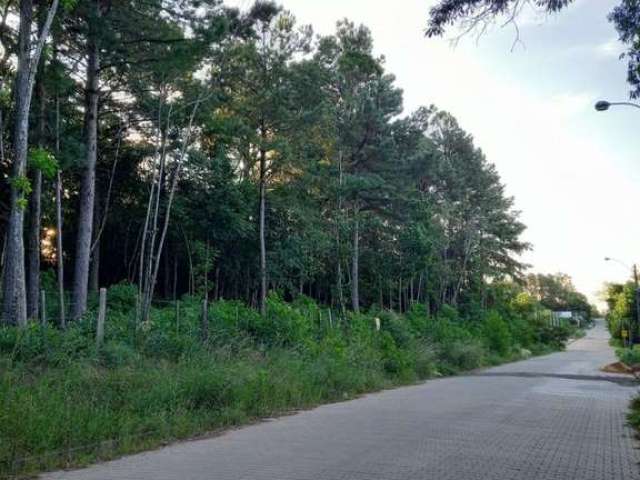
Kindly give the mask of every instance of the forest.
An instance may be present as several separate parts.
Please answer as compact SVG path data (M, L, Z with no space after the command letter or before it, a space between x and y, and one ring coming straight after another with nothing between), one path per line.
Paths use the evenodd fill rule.
M2 323L0 337L0 475L72 465L159 445L166 441L376 389L561 349L575 327L549 324L550 310L574 309L589 317L592 309L567 276L528 275L519 255L531 247L520 238L525 227L493 164L451 114L431 104L406 113L400 90L366 27L342 19L331 36L318 35L276 3L261 1L242 11L213 0L66 0L60 1L0 0L0 237L2 241ZM95 343L98 289L108 289L104 342Z
M78 319L86 310L88 293L123 280L139 285L141 322L147 318L150 299L206 292L212 299L233 298L262 309L268 291L280 291L287 299L301 292L325 304L356 310L373 304L401 311L417 300L436 312L444 304L484 303L484 279L518 275L523 269L516 256L528 246L519 239L524 227L493 166L451 115L430 105L409 114L403 113L402 94L380 56L375 56L370 31L343 20L332 37L314 37L310 26L298 26L292 14L271 3L259 3L246 12L229 9L215 2L84 2L60 7L38 62L28 123L28 145L21 160L14 132L20 109L13 102L19 71L14 60L19 44L6 20L2 38L2 164L5 187L1 198L4 280L3 321L18 325L38 316L39 292L43 281L59 282L59 292L69 291L68 319ZM35 11L32 37L46 12ZM16 5L5 1L5 21Z

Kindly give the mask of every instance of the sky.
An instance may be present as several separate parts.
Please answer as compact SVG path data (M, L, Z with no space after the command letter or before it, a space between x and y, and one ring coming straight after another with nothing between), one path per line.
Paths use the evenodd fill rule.
M534 247L521 258L535 272L548 273L563 272L571 275L578 290L595 302L604 281L623 281L630 277L630 265L639 260L636 241L640 236L640 212L635 208L640 199L640 134L640 110L629 107L617 107L605 112L596 112L592 105L599 99L628 101L625 61L618 59L623 50L613 26L607 20L607 15L619 0L579 0L560 14L550 16L527 10L519 19L520 42L514 45L515 31L512 26L496 26L479 39L467 35L453 45L454 30L442 39L427 39L424 34L429 8L436 1L410 0L391 2L379 0L281 0L281 4L293 13L300 24L311 24L317 34L332 34L337 20L345 18L366 25L372 32L376 54L385 55L387 69L396 76L398 86L403 89L406 113L430 103L454 115L496 167L527 228L522 238ZM247 8L250 0L226 0L226 4ZM605 255L618 259L621 263L604 261Z

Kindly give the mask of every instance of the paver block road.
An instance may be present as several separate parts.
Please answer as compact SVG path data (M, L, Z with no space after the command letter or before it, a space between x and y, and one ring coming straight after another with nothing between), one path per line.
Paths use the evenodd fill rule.
M80 470L45 474L42 478L48 480L344 480L449 480L535 479L540 480L614 480L640 479L640 455L632 432L625 424L628 401L637 390L626 377L599 372L600 366L615 361L604 326L600 322L586 337L571 344L566 351L506 365L465 376L434 380L418 385L373 394L351 401L318 407L312 410L232 431L213 438L175 444L159 450L131 456Z

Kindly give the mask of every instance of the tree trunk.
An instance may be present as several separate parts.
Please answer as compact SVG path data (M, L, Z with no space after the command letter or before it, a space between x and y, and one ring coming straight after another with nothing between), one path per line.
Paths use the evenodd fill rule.
M100 242L99 240L91 256L90 272L89 283L89 291L97 293L99 288L100 266Z
M354 312L359 313L359 303L360 305L359 296L359 221L357 212L356 211L353 232L353 245L351 277L352 308Z
M97 153L97 147L99 80L99 50L95 40L96 32L91 32L88 46L88 58L85 97L86 103L84 125L85 131L86 161L82 176L79 200L78 229L76 244L75 264L73 294L73 306L71 316L75 320L81 317L86 311L88 288L90 256L92 237L95 191L95 173ZM95 6L98 13L100 6Z
M266 152L263 145L261 146L260 155L260 178L259 193L260 197L259 218L259 231L260 253L260 312L263 317L266 316L267 275L266 252L265 227L266 190ZM264 127L261 132L264 138Z
M337 262L336 277L336 283L338 302L341 311L344 316L345 308L343 292L343 280L340 250L341 250L340 229L340 217L342 206L342 184L343 180L342 163L342 152L339 153L338 160L338 193L336 219L336 258Z
M41 224L42 173L37 167L33 173L32 192L30 202L27 256L27 314L30 319L39 319L40 291L40 263L41 251L40 246ZM36 94L39 101L38 122L38 143L41 149L45 147L46 117L46 99L42 69L36 85Z
M27 249L27 315L29 319L39 319L40 280L40 246L41 212L42 176L41 170L37 169L34 171L30 204Z
M99 236L98 238L94 238L91 250L90 257L91 257L90 264L89 287L89 292L98 293L99 283L100 255L100 250L101 244ZM100 229L101 217L99 196L96 194L94 206L93 229L93 236L96 236Z
M66 317L64 293L64 264L63 241L62 192L63 189L60 169L56 172L55 195L56 227L56 250L57 272L57 277L59 304L59 324L61 329L66 329ZM58 95L56 91L55 108L55 152L58 157L60 150L60 103Z
M60 327L63 329L66 328L66 320L64 294L64 269L63 246L62 229L63 225L62 208L62 184L60 171L58 171L56 181L56 250L58 285Z
M220 297L220 266L218 266L220 265L216 266L215 275L214 298L215 301L218 301Z
M13 146L14 153L10 199L10 213L8 221L3 286L3 319L5 323L25 326L27 322L24 257L23 229L24 219L24 194L14 182L24 178L27 159L29 116L32 90L29 85L32 14L32 0L20 0L20 17L19 36L17 50L18 64L15 85L15 104Z

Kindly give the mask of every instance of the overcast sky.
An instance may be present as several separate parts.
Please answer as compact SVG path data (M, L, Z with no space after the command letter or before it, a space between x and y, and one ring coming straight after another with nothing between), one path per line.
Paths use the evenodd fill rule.
M624 280L630 274L622 265L602 260L606 256L615 257L630 265L637 260L637 241L640 237L640 160L637 154L640 141L640 110L621 107L605 112L596 112L592 106L597 99L627 100L626 63L617 58L622 50L613 27L606 19L608 13L619 0L579 1L561 14L549 17L527 12L519 22L521 43L512 48L516 36L513 27L495 28L477 41L472 37L463 38L454 48L448 39L428 39L423 36L429 7L435 1L407 0L392 2L378 0L283 0L282 5L295 14L300 23L311 24L317 33L333 33L336 21L345 17L371 28L376 52L385 56L388 70L397 76L397 85L403 89L407 113L422 105L433 104L452 113L496 166L527 227L524 237L534 248L523 257L537 273L565 272L572 276L578 289L594 300L603 282ZM227 4L247 7L253 3L248 0L227 0Z

